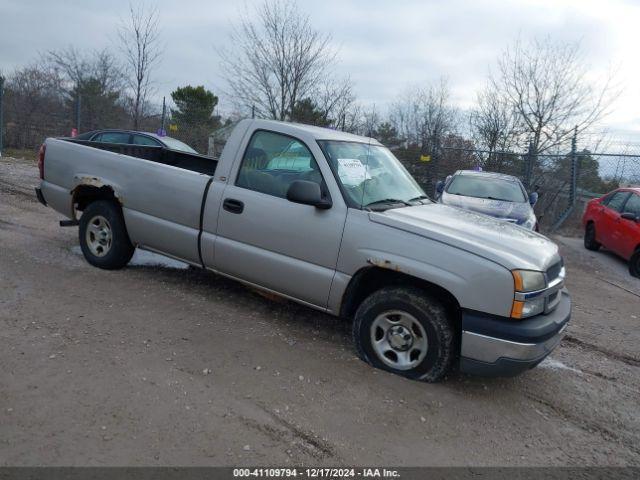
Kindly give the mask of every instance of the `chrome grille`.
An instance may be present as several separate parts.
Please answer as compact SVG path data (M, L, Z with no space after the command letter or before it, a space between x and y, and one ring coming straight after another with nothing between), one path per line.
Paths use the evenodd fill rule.
M559 276L563 266L563 262L562 260L554 264L546 270L547 281L550 282L554 280Z
M564 286L564 281L565 273L563 260L562 259L547 269L546 273L548 288L547 290L553 293L548 294L545 303L545 313L549 313L557 307L561 298L560 291Z

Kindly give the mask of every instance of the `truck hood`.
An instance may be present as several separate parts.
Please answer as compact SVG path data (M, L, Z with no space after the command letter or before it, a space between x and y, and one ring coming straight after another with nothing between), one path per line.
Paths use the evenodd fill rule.
M382 212L371 212L369 216L371 221L445 243L491 260L509 269L527 269L544 271L550 266L560 260L557 245L542 235L494 218L458 208L436 203L393 209Z
M456 195L449 194L443 191L440 201L444 204L469 210L503 219L511 219L516 220L518 224L522 224L528 219L532 212L532 208L528 202L514 202Z

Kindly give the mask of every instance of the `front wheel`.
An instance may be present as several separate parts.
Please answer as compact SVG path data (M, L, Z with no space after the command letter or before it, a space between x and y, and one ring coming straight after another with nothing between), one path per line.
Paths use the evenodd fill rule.
M135 249L129 239L121 210L114 202L100 200L89 204L84 211L79 223L79 239L81 248L85 258L90 264L103 269L118 269L123 267L130 261Z
M450 369L456 354L454 329L442 304L419 289L404 287L388 287L373 293L359 307L354 318L353 331L354 342L360 358L371 365L412 379L433 382L440 380Z
M640 278L640 248L638 248L634 253L631 258L629 264L629 270L631 275L635 277Z
M596 233L595 226L592 222L588 223L585 229L584 240L584 244L585 248L589 250L596 251L601 247L600 243L596 241Z

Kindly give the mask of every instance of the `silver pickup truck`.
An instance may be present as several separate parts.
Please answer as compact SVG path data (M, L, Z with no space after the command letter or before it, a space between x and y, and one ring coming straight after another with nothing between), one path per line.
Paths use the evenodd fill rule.
M455 365L465 372L483 375L513 375L537 365L558 345L570 316L570 298L564 287L565 269L556 245L543 236L493 218L432 202L389 150L375 140L328 129L264 120L243 120L235 127L218 161L154 147L131 147L49 138L41 148L39 162L41 184L36 193L41 202L68 217L64 224L79 224L79 241L85 257L90 264L109 270L126 266L136 247L160 253L215 272L328 313L353 320L353 338L359 357L372 365L416 380L438 381Z

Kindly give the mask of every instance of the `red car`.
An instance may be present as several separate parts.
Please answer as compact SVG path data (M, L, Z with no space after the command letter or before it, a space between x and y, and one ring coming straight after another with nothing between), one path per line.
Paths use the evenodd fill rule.
M582 221L585 229L584 242L585 248L596 251L603 246L629 261L629 269L632 276L640 277L640 188L620 188L600 198L591 200L587 205Z

